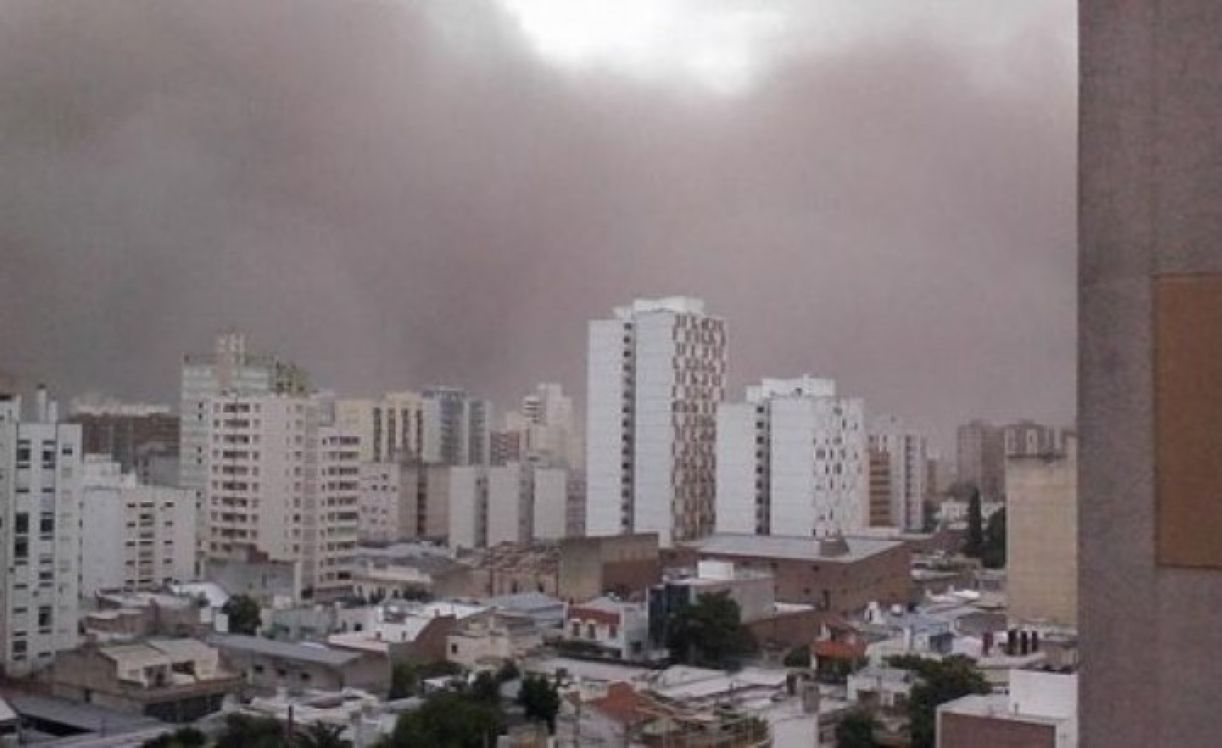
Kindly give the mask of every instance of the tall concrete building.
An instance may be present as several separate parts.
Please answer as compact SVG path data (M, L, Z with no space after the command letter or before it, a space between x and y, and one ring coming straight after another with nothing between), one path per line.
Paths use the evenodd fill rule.
M1017 623L1047 623L1076 627L1078 616L1078 555L1077 540L1078 518L1077 446L1075 437L1066 437L1064 450L1061 454L1048 453L1007 458L1007 502L1006 507L1007 555L1006 561L1007 609L1009 616Z
M107 455L86 454L84 464L81 507L80 594L87 598L100 590L157 590L169 582L186 582L194 577L196 546L196 510L191 492L170 487L140 484L135 473L122 471L122 466Z
M957 427L957 482L974 486L980 490L983 500L987 502L1001 501L1004 496L1005 448L1000 429L985 421L977 419Z
M460 388L434 387L423 391L421 459L424 463L457 466L489 464L491 457L490 432L492 408L488 401L475 398Z
M205 493L209 483L208 459L213 419L210 412L211 399L222 395L253 396L276 393L303 395L309 388L308 376L301 368L268 355L248 352L245 334L230 330L217 336L212 353L185 355L182 368L179 442L180 446L178 487L192 491L199 514L198 527L206 528Z
M358 535L361 542L375 544L392 543L397 541L417 538L417 492L416 477L412 468L398 462L368 462L362 461L359 466L360 486Z
M870 450L885 456L889 497L888 525L907 531L920 531L924 525L924 504L929 497L929 461L928 440L923 434L908 427L897 416L887 415L876 418L872 421L869 436Z
M1216 747L1222 727L1216 696L1222 683L1217 653L1222 651L1222 541L1222 312L1222 161L1222 93L1217 82L1222 63L1222 7L1211 0L1132 0L1125 2L1082 0L1079 4L1080 61L1079 244L1079 349L1080 517L1081 745L1087 748Z
M722 404L717 417L716 526L719 533L798 535L822 535L859 529L869 524L868 456L863 401L837 395L835 381L806 376L796 379L764 379L761 385L749 387L745 402Z
M360 481L359 438L334 427L328 404L315 397L280 395L221 395L207 401L210 438L207 463L206 510L203 532L207 559L244 560L254 558L300 562L303 585L323 599L344 594L349 590L359 525Z
M32 418L23 418L21 397L12 391L0 392L0 665L8 676L20 676L52 664L55 654L78 646L79 555L82 527L80 514L83 466L80 425L59 423L54 403L48 403L45 390L39 389Z
M335 403L335 421L337 427L360 438L360 461L369 463L416 462L422 458L424 435L424 412L422 395L411 391L390 392L378 399L338 399Z
M107 455L118 464L122 473L134 473L142 484L177 485L179 478L179 416L171 412L170 408L156 405L113 402L74 402L69 420L82 426L83 447L87 455Z
M715 438L716 412L724 394L727 353L725 320L707 313L701 299L673 297L654 300L638 299L628 306L616 308L611 318L591 321L588 329L586 463L587 498L586 529L590 536L657 531L663 544L706 536L714 527Z

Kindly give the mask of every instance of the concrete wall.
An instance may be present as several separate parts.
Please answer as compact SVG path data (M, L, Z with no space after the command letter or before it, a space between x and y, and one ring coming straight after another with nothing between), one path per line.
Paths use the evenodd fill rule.
M1155 537L1158 500L1155 489L1153 282L1172 273L1222 272L1222 160L1222 91L1217 82L1222 63L1222 6L1214 0L1080 0L1081 61L1079 187L1080 380L1080 619L1083 666L1081 688L1082 744L1088 747L1213 746L1222 734L1222 715L1213 696L1222 688L1222 671L1216 660L1222 641L1217 615L1222 608L1222 575L1217 568L1179 568L1157 564ZM1203 518L1202 526L1216 529L1216 518Z
M1072 447L1066 456L1053 458L1037 457L1020 457L1007 459L1006 483L1008 494L1006 522L1007 534L1007 601L1009 617L1020 622L1051 622L1064 625L1076 626L1078 602L1077 573L1078 564L1077 533L1078 525L1077 464L1076 447Z
M644 533L633 535L565 539L561 542L557 590L556 596L568 600L581 601L596 597L607 591L619 591L635 592L644 590L660 581L661 573L657 533Z

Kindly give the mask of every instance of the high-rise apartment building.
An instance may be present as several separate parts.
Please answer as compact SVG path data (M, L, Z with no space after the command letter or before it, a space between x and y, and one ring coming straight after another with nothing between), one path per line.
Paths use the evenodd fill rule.
M33 419L23 419L21 398L13 392L0 392L0 662L6 675L17 676L51 665L56 653L73 648L78 644L78 606L81 518L80 511L83 467L80 425L59 423L54 403L48 403L45 390L39 388Z
M358 533L360 541L373 544L390 543L417 537L416 478L410 467L398 462L362 462L359 467L360 482L359 521Z
M302 583L321 599L345 593L349 586L358 531L360 490L359 438L333 426L329 405L317 398L285 395L225 395L212 398L206 403L210 437L207 466L206 513L203 534L207 558L242 560L255 557L301 562Z
M140 484L135 473L123 473L121 464L104 455L87 454L85 458L81 506L80 595L89 597L100 590L155 590L170 582L182 582L193 578L196 552L196 513L193 496L189 491L162 486Z
M417 393L409 391L387 393L381 399L340 399L335 402L336 425L344 431L359 436L361 461L374 463L403 462L412 463L421 460L424 437L423 398Z
M193 492L199 514L198 527L207 527L205 512L205 492L209 484L208 455L212 441L211 427L214 420L210 411L211 400L224 394L242 397L272 394L304 395L309 389L308 375L301 368L268 355L249 353L244 334L231 331L219 334L212 353L185 355L182 368L179 443L179 487Z
M1014 456L1007 459L1006 549L1007 609L1010 618L1021 623L1041 622L1075 627L1078 619L1077 573L1078 569L1078 542L1077 441L1072 435L1066 435L1064 452Z
M977 419L957 427L957 477L959 482L979 488L983 501L990 502L1001 501L1005 491L1005 448L1000 429L985 421Z
M121 473L134 473L141 484L177 485L179 478L179 417L165 406L107 401L103 402L74 402L69 422L82 425L83 448L88 455L107 455L119 464Z
M435 387L423 391L421 456L424 463L457 466L488 464L491 458L490 429L492 413L491 402L471 397L465 390L457 388Z
M629 306L615 308L613 318L590 321L588 335L588 404L586 438L587 533L594 536L656 531L664 545L710 534L714 525L715 437L717 408L724 395L726 367L726 321L706 313L703 301L694 298L673 297L656 300L636 300Z
M835 381L807 376L795 379L766 379L759 385L747 388L746 402L723 404L717 418L717 470L716 507L718 532L789 535L819 535L859 529L869 524L868 452L862 399L837 396Z
M929 464L927 440L924 435L907 427L899 417L888 415L873 419L869 435L870 450L885 454L889 476L888 485L890 493L889 525L908 531L920 531L924 524L924 505L928 497Z

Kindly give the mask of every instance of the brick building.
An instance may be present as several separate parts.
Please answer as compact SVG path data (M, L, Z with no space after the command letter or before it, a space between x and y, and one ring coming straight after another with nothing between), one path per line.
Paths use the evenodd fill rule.
M775 598L778 602L810 604L822 612L831 612L847 616L862 610L871 602L906 604L910 598L910 547L902 541L840 536L825 538L731 534L715 534L703 540L683 546L667 556L668 565L692 566L699 560L721 560L734 562L738 568L769 571L774 577Z

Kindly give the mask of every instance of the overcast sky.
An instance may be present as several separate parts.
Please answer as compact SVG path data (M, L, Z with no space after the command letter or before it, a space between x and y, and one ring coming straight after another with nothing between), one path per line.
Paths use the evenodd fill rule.
M470 0L186 2L6 0L0 11L0 369L51 382L65 395L94 391L130 399L175 402L181 353L208 349L218 327L245 327L255 347L297 359L325 386L352 395L452 382L509 404L539 380L558 380L584 400L585 322L638 295L699 295L729 321L732 398L752 379L810 373L838 378L843 392L865 396L870 413L893 412L944 437L970 416L1073 421L1075 379L1075 3L1071 0L817 0Z

